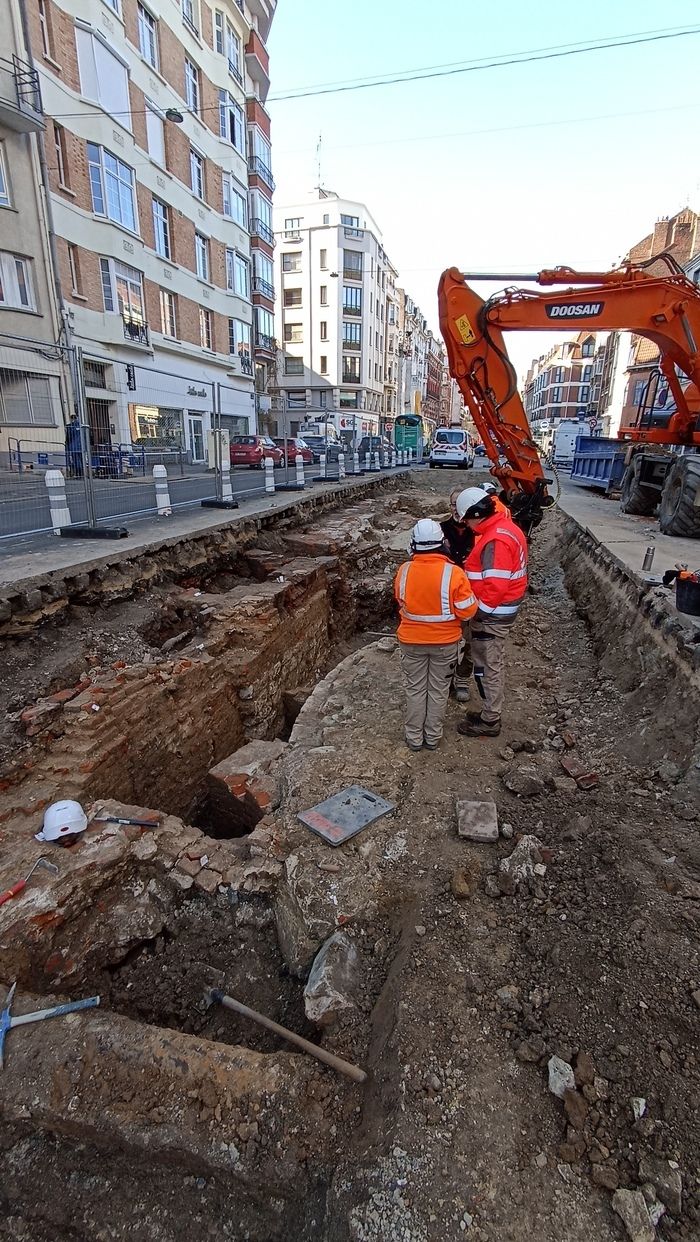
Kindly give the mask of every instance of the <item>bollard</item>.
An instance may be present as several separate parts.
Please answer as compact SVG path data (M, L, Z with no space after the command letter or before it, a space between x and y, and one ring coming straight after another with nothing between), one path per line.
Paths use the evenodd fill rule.
M399 452L399 463L402 468L405 464L405 450L401 449Z
M338 453L338 476L339 480L345 478L346 473L345 466L345 456L343 452Z
M301 454L297 453L295 457L296 485L299 488L304 488L305 486L304 462Z
M379 471L381 467L380 466L380 455L377 449L374 454L374 458L373 471Z
M221 462L222 482L222 500L226 503L233 503L233 497L230 472L230 456L224 455Z
M264 461L265 473L265 490L266 494L274 494L275 490L274 467L273 459L269 457L265 457Z
M320 477L324 480L327 476L327 455L323 452L320 456Z
M356 449L353 453L353 474L358 475L361 473L360 466L359 452Z
M385 469L387 465L386 454L383 447L380 452L380 465L381 469Z
M162 465L155 465L152 470L155 486L157 511L158 517L165 516L170 516L172 512L168 486L167 471L166 467Z
M395 469L397 465L397 455L395 447L391 451L391 469Z
M370 472L371 469L371 454L368 450L365 455L365 469Z
M410 466L413 462L413 454L414 450L413 449L409 447L408 450L408 460L407 464Z
M45 472L45 481L48 493L52 525L55 534L60 535L60 527L71 525L71 519L66 496L64 475L60 469L50 469Z

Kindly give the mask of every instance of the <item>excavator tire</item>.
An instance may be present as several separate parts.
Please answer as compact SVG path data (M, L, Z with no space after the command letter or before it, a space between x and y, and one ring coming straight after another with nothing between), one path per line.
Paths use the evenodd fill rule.
M642 462L641 455L636 455L626 469L622 482L620 496L622 512L632 515L652 516L659 501L659 492L640 483L639 478Z
M700 501L700 455L677 457L668 471L662 492L659 514L659 523L661 531L666 534L692 538L700 538L700 508L696 503L696 496Z

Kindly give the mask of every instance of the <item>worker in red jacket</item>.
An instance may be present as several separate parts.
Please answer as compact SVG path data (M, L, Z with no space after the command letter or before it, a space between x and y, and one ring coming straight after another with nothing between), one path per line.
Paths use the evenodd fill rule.
M508 515L498 511L494 497L483 488L473 487L464 490L456 500L456 513L476 535L475 546L465 562L465 569L480 606L468 626L475 680L482 701L480 711L469 711L457 730L463 735L492 737L499 736L504 698L506 641L527 591L527 542L524 534Z
M406 694L405 738L409 750L436 749L442 736L444 717L464 623L477 613L477 600L463 570L449 560L441 526L433 519L422 519L413 526L410 545L411 559L400 566L395 578L394 591L400 614L398 632Z

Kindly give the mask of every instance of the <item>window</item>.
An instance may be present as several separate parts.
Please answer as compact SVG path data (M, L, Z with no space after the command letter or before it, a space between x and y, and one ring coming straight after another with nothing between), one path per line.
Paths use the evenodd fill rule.
M359 227L359 218L341 213L341 223L346 226L351 227Z
M363 269L362 264L362 252L351 250L343 250L343 274L345 279L362 280Z
M54 148L59 185L66 188L70 188L69 173L69 162L67 157L66 138L65 129L53 121L54 144Z
M91 31L76 25L75 32L81 90L83 96L98 103L104 110L113 116L126 128L130 128L130 110L127 69L120 59Z
M328 373L328 360L326 355L320 355L320 374L325 375Z
M0 207L10 205L9 184L5 160L4 147L0 141Z
M589 357L593 356L595 345L595 338L589 337L584 341L581 352L583 357Z
M161 331L163 335L172 338L177 338L176 303L175 296L167 290L161 289L160 294Z
M272 245L274 241L272 210L272 202L268 199L256 189L251 192L251 214L257 224L262 225L265 231L261 235Z
M327 226L330 222L330 217L328 213L324 213L323 218L323 225Z
M69 244L67 246L69 266L71 281L71 289L72 293L82 297L82 285L78 249L75 245Z
M343 322L343 347L349 349L359 351L361 346L361 323L355 322Z
M196 231L195 236L195 251L196 271L199 278L206 281L209 281L209 244L207 239Z
M168 206L154 197L152 201L154 236L154 248L159 255L167 259L171 258Z
M227 90L221 89L219 93L219 114L220 136L230 142L241 154L245 154L245 138L244 117L242 108Z
M284 341L288 343L303 343L303 327L302 323L287 323L284 327Z
M221 11L217 10L215 14L215 46L217 53L227 56L229 72L242 84L241 63L241 41L227 19Z
M593 372L593 368L591 364L587 364L583 369L582 380L586 382L590 381Z
M285 356L284 367L285 375L303 375L304 367L303 358L299 357Z
M578 399L580 403L585 403L589 401L590 397L590 385L582 385L579 389L579 394Z
M284 228L285 238L292 240L299 238L302 218L298 217L296 218L286 218L284 224Z
M302 288L284 289L283 302L285 307L298 307L302 305Z
M271 150L269 141L257 127L252 127L249 132L249 145L252 157L251 171L262 178L270 188L274 190L274 183L271 171Z
M250 324L232 317L229 321L229 352L238 356L241 361L241 366L243 373L252 375L252 332Z
M256 250L253 253L254 271L256 279L255 286L256 290L262 293L270 299L274 298L274 272L272 260L260 251Z
M48 7L48 0L39 0L38 7L38 13L43 55L51 60L53 56L53 44L50 20L50 15Z
M247 299L250 295L249 263L234 250L226 249L227 290Z
M128 265L102 257L100 263L104 307L105 311L111 313L115 312L120 313L127 323L143 325L145 321L145 307L141 272Z
M321 270L327 270L327 249L320 249L320 266Z
M343 286L343 314L360 316L362 312L362 289L348 286Z
M110 7L118 14L120 13L120 0L106 0Z
M200 108L200 93L199 72L198 67L186 56L184 64L185 99L188 106L194 113L199 114Z
M50 381L47 377L14 371L6 368L0 368L0 425L38 426L55 426Z
M93 210L95 214L104 216L132 231L136 231L136 215L133 171L109 151L92 143L87 143L88 164Z
M153 68L158 69L158 45L157 22L150 12L139 3L137 7L138 19L139 48L142 56Z
M561 386L557 386L552 389L549 400L554 403L560 403L562 400L562 394L563 390Z
M236 188L237 184L231 175L224 173L222 179L223 207L223 214L234 220L243 228L247 228L247 204L245 195Z
M300 272L302 265L302 251L295 251L282 254L282 268L283 272Z
M182 0L182 16L184 24L197 36L199 36L198 21L198 13L196 5L196 0Z
M554 368L550 382L552 382L555 384L561 384L564 374L564 370L562 366Z
M255 317L256 339L257 342L271 349L274 347L275 341L274 318L270 311L262 307L254 307L254 313Z
M163 119L153 107L146 103L145 111L147 142L148 151L152 158L164 167L166 162L165 157L164 124Z
M328 305L328 294L326 285L320 285L320 303L323 307Z
M0 306L29 310L35 309L30 270L30 260L12 253L0 251Z
M212 332L212 313L208 309L199 307L200 341L202 348L211 350L213 337Z
M325 341L328 339L327 328L327 321L320 321L320 337L321 341Z
M204 158L192 148L190 150L190 166L191 188L193 192L199 199L204 199Z
M343 382L359 382L361 377L360 372L360 359L356 357L347 357L343 356Z

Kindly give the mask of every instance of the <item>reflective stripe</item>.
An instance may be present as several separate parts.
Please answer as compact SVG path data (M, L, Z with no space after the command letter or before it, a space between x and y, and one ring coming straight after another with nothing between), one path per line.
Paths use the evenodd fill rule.
M519 608L519 603L511 605L504 605L492 606L486 605L483 601L479 601L479 611L495 616L508 616L516 614Z
M405 600L405 593L407 576L410 567L410 563L405 563L400 570L397 586L397 593L400 605L403 607Z
M467 600L459 602L455 602L454 608L459 611L468 609L478 602L475 596L472 594Z
M470 581L478 580L482 580L485 575L481 572L477 572L470 570L468 575Z
M521 579L527 576L527 572L526 567L512 573L511 577L514 579Z
M444 616L450 612L450 588L453 566L451 562L447 562L443 568L440 591L440 601L442 613Z
M483 572L482 577L483 579L492 578L505 579L509 580L514 576L512 572L508 570L488 569Z
M457 620L455 614L451 612L439 615L422 615L409 613L402 608L401 613L402 619L406 620L430 623L439 623L453 621Z

